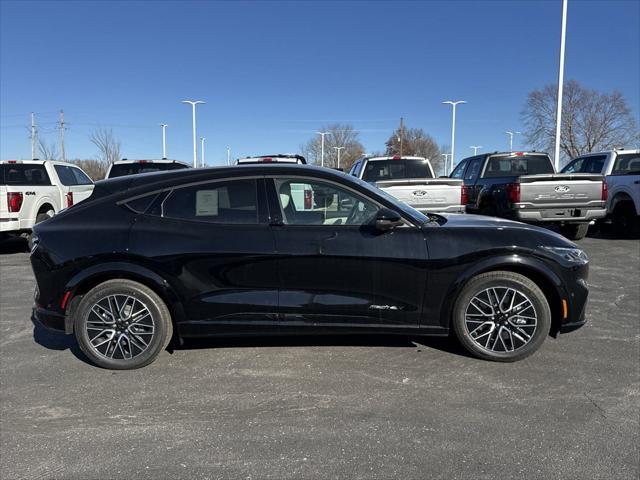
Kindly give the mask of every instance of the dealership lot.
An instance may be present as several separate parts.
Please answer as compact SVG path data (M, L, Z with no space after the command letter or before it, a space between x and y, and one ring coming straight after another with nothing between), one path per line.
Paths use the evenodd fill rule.
M497 364L469 358L455 343L446 339L367 337L220 340L196 343L160 356L156 362L142 370L119 372L98 369L86 363L71 337L47 332L31 324L30 313L34 283L23 241L9 241L1 245L0 335L1 383L0 478L257 478L495 478L637 478L639 473L640 345L640 241L595 236L579 242L591 257L591 290L587 327L554 340L549 338L537 354L516 364Z

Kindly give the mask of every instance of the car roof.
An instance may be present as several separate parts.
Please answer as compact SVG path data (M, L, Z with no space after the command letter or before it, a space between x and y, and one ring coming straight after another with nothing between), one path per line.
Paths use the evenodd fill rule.
M57 165L73 166L74 167L79 168L78 165L69 162L65 162L56 160L45 160L33 159L31 160L0 160L0 164L22 164L43 165L46 163Z
M395 155L393 156L383 156L367 157L363 158L368 161L373 161L394 160L423 160L421 161L428 160L424 157L414 156L403 156Z
M186 165L189 165L185 163L177 160L171 159L124 159L113 162L113 165L127 164L142 163L178 163Z

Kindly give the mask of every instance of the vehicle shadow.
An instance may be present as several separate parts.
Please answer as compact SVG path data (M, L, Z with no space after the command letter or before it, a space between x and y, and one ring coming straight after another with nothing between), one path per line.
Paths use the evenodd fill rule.
M26 239L21 237L14 237L16 238L11 238L0 240L0 254L6 254L25 253L29 252L28 244Z
M68 335L62 332L55 331L45 328L32 314L31 319L34 327L33 334L33 338L35 342L44 347L51 350L56 350L60 351L65 350L69 350L77 358L87 364L93 365L80 349L73 335Z

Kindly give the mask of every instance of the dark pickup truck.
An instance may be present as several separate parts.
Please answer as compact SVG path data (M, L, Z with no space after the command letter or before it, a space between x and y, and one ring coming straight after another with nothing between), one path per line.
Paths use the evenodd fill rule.
M464 188L466 212L470 213L502 217L529 223L547 224L552 223L558 225L562 234L571 240L578 240L586 236L590 222L604 217L606 213L607 188L602 174L556 174L550 157L546 154L535 152L515 152L499 153L495 152L479 155L462 160L452 172L451 177L464 180Z

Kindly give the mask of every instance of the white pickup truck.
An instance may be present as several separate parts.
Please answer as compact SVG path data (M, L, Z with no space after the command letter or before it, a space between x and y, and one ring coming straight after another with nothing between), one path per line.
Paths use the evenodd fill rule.
M94 185L91 179L78 167L69 163L54 161L24 160L8 160L0 162L0 238L16 235L29 234L34 224L52 217L61 210L69 207L89 197L93 191Z
M365 157L355 162L348 173L374 185L421 212L442 213L464 213L465 208L463 198L463 183L462 179L444 178L435 178L433 169L428 159L422 157L406 156L393 156L389 157Z
M640 150L617 149L608 151L596 152L583 155L576 158L563 168L562 173L595 173L605 175L608 189L607 213L613 224L615 230L620 233L631 233L632 229L640 230Z

